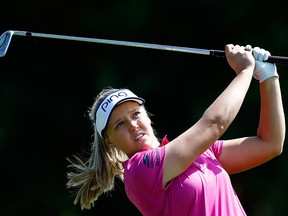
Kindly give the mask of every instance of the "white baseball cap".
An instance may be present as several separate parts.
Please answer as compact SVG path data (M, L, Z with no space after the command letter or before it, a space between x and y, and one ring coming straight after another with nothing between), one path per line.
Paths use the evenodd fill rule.
M124 102L129 101L133 101L138 102L141 106L145 101L144 99L139 97L129 90L127 89L121 89L107 96L101 103L98 108L96 112L96 128L101 137L103 137L102 133L103 131L106 127L110 116L114 108L118 105Z

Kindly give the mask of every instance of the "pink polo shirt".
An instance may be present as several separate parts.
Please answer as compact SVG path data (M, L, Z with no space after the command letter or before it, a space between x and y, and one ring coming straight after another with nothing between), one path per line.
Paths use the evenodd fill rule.
M137 153L131 158L123 163L125 171L124 176L125 189L128 197L132 203L136 206L143 215L148 216L207 216L247 216L232 186L229 176L217 159L222 151L223 141L217 141L208 149L194 161L188 169L169 183L166 188L162 188L163 165L165 158L165 145L168 141L165 136L161 147Z

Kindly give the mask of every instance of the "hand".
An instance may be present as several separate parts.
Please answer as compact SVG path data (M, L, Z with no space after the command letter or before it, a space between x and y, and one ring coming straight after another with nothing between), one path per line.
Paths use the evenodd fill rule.
M228 44L225 46L225 50L226 58L228 62L231 67L235 71L237 75L244 70L247 71L251 71L251 75L254 70L255 66L255 60L252 54L252 49L248 50L243 46L230 44ZM245 69L250 69L248 70Z
M267 57L271 56L270 52L261 48L257 47L254 47L253 50L253 55L255 59L255 68L253 73L253 77L258 80L261 83L265 80L271 77L275 77L273 76L279 77L279 74L278 76L276 65L268 62L264 62L269 58ZM251 47L252 46L248 45L247 44L246 49L250 49Z

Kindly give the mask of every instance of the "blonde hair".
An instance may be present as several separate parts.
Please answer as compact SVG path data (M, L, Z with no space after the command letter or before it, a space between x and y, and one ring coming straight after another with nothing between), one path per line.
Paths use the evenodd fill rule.
M100 195L113 189L114 189L114 181L115 177L119 177L123 182L123 171L122 162L128 159L125 153L111 146L106 144L104 139L100 136L95 127L96 121L96 111L101 102L110 94L118 90L111 87L106 87L97 96L93 105L89 111L89 117L92 122L94 130L94 140L91 144L90 157L86 160L74 155L72 160L68 158L69 163L68 168L72 170L67 173L68 181L66 185L68 189L73 188L75 192L76 197L74 200L74 204L80 203L82 209L90 209L94 204Z

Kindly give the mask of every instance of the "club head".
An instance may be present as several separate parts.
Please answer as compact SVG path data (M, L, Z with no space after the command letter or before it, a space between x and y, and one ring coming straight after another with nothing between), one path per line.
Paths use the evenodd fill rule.
M5 55L8 49L9 45L11 41L11 39L13 35L13 31L7 31L3 33L0 37L0 57L6 56Z

